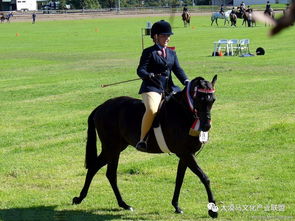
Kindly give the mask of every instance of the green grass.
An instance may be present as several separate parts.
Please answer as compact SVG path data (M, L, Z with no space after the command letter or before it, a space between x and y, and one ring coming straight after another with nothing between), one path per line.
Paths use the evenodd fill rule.
M188 170L180 197L180 205L184 210L184 215L176 215L171 205L177 162L176 156L143 154L130 147L121 155L118 177L119 186L126 202L135 208L134 212L123 211L118 207L103 168L94 179L87 198L80 205L72 206L71 201L74 196L78 195L83 185L86 171L83 167L88 116L93 109L108 98L124 95L138 97L139 81L101 89L100 85L135 78L141 50L141 28L149 21L156 22L161 17L147 17L65 21L37 22L34 26L29 22L15 22L0 24L0 102L0 220L84 220L209 220L207 213L207 197L203 186L195 175ZM295 190L294 174L295 120L295 69L293 63L295 58L294 27L273 38L267 37L268 28L261 24L253 28L238 27L211 27L209 17L197 16L192 18L191 28L184 28L178 16L173 22L174 35L169 45L175 46L181 64L189 77L202 76L211 80L214 74L218 74L216 89L217 100L212 110L213 126L210 135L210 142L198 156L198 162L210 178L215 196L220 209L219 220L295 220ZM246 57L211 57L214 41L225 38L250 38L252 53L258 46L266 49L266 56ZM145 46L151 45L150 37L144 37ZM244 206L252 206L255 210L240 210ZM284 207L269 209L270 205ZM232 211L228 208L233 205L237 207Z

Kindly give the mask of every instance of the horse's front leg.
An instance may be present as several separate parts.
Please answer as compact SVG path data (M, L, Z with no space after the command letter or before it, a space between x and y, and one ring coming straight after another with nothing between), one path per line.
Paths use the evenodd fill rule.
M175 187L174 193L172 201L172 205L173 205L175 209L175 213L183 213L182 209L178 206L178 203L180 192L184 177L187 167L185 163L181 160L179 160L177 172Z
M181 158L191 170L191 171L199 177L201 181L204 185L207 192L209 204L208 205L208 214L213 218L217 218L218 214L218 208L215 204L215 200L212 192L210 186L210 180L198 165L196 161L195 156L192 154L185 154L187 155L182 155Z

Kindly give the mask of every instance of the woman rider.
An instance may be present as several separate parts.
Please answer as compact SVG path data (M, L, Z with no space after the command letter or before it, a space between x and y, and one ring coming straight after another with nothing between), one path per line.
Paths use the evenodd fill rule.
M146 135L147 135L152 125L155 116L157 112L163 95L168 92L168 93L180 89L174 85L172 81L171 70L183 85L186 85L189 81L184 71L179 64L176 52L168 48L167 48L170 37L173 34L172 29L169 23L163 20L153 23L151 30L151 38L153 39L154 45L143 50L137 70L137 74L142 78L142 83L139 91L146 109L142 121L140 139L136 146L137 149L141 151L147 151Z

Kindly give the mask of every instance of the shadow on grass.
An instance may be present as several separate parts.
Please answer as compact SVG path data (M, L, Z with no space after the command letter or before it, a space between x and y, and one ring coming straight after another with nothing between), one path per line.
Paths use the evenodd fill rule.
M54 206L50 206L46 207L40 206L41 207L22 208L0 209L0 221L98 221L119 220L123 220L127 218L123 215L99 214L92 213L95 211L82 211L72 210L56 211Z

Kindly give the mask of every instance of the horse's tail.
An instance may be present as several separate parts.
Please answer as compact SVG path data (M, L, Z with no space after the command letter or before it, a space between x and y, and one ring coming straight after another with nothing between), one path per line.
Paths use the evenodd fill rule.
M96 144L97 138L94 120L94 116L96 112L96 109L89 115L88 120L88 125L87 138L86 149L85 162L85 166L87 169L92 168L94 167L97 162L97 146Z

